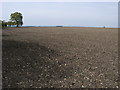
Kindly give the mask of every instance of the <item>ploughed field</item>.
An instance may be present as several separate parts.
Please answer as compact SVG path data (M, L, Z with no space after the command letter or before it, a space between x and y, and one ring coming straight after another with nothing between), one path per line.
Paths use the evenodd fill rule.
M109 28L94 28L72 27L23 27L21 28L9 28L3 29L2 46L3 51L2 54L2 59L3 81L3 88L10 88L8 87L17 88L23 88L21 87L30 88L118 88L119 86L118 81L119 83L118 76L118 31L117 29Z

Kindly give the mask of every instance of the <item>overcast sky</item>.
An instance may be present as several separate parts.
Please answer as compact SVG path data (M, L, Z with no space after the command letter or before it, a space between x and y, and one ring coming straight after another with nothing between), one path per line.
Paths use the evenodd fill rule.
M119 0L34 0L34 2L119 2ZM0 0L3 2L33 2L33 0Z
M83 2L85 3L79 2L33 2L35 3L29 2L4 2L2 5L2 19L7 20L5 21L9 20L10 16L11 13L16 12L21 12L23 15L24 26L52 26L60 25L67 26L91 26L100 27L104 26L111 27L117 27L118 25L118 3L116 2Z

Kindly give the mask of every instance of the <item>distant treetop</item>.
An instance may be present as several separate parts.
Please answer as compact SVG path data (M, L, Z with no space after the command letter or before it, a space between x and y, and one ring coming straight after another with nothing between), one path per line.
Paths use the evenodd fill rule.
M19 27L20 24L22 27L23 24L23 20L22 22L23 17L21 13L17 12L13 13L10 15L10 20L15 22L16 23L16 27Z

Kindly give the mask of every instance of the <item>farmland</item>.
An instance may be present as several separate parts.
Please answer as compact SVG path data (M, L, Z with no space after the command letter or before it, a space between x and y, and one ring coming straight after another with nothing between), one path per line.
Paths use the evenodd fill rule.
M2 42L2 59L3 81L3 87L8 87L19 88L23 87L28 88L34 87L32 88L46 88L44 87L51 88L86 88L107 88L105 87L114 88L118 88L118 29L112 28L98 28L76 27L22 27L20 28L9 28L3 29Z

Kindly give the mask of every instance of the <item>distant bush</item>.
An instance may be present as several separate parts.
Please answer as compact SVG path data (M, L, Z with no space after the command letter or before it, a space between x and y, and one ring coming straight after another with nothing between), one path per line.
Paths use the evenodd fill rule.
M7 21L6 23L3 19L2 23L2 27L7 27Z
M10 27L16 25L16 22L10 21L7 22L8 27Z
M0 28L2 28L2 21L0 19Z
M62 26L55 26L58 27L64 27Z
M3 20L4 21L0 20L0 28L9 27L17 25L15 24L17 23L13 21L9 21L7 22Z

